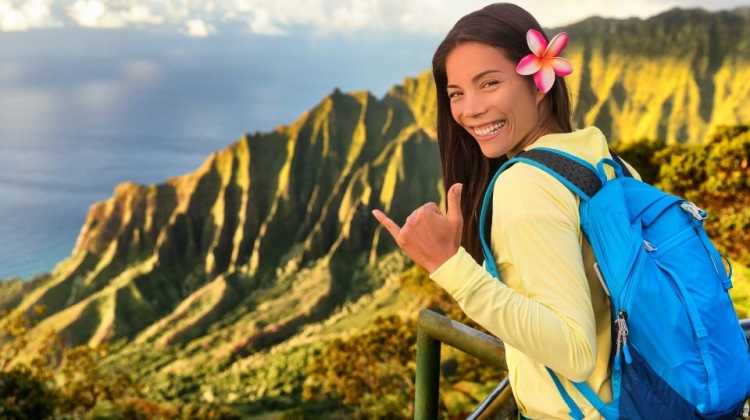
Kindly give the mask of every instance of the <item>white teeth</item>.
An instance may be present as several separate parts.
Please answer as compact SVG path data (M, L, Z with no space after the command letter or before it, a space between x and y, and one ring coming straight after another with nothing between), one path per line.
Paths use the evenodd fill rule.
M504 120L496 122L479 127L474 127L473 129L474 133L480 136L484 136L494 134L502 128L503 128L506 122Z

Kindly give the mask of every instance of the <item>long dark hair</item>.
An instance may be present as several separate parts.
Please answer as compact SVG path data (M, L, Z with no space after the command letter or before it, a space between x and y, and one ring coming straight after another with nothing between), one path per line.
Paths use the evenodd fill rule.
M453 120L446 88L447 78L445 63L447 55L460 43L474 41L501 48L509 60L516 62L530 52L526 39L527 29L536 29L550 39L533 16L521 7L507 3L495 3L462 17L453 27L434 53L432 64L437 100L437 134L442 167L444 188L446 192L456 182L462 183L462 213L465 221L460 244L481 264L483 260L478 230L479 214L483 196L491 178L507 157L489 159L483 155L477 143L466 130ZM548 114L563 132L572 132L568 91L563 79L557 76L555 82L543 101L550 109ZM533 76L524 76L533 84Z

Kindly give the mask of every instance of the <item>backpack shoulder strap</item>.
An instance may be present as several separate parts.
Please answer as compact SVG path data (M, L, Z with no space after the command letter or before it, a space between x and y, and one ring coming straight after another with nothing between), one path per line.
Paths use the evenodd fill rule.
M516 158L524 158L532 160L541 165L534 165L544 170L552 175L564 184L575 193L582 198L587 199L594 195L601 188L602 184L593 166L584 160L574 155L555 149L541 147L536 148L520 153ZM613 158L621 167L624 173L628 178L633 176L622 159L610 149L610 153ZM576 189L586 194L585 196L579 193Z
M602 183L592 165L585 161L575 156L559 150L547 148L535 148L519 154L508 162L523 162L531 165L543 170L557 179L582 199L588 200L591 197L602 187Z

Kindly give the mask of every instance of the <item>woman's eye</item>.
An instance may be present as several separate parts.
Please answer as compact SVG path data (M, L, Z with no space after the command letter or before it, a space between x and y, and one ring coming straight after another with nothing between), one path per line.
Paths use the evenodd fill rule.
M492 86L497 84L500 83L496 80L490 80L486 82L485 82L482 87Z
M454 91L449 93L448 94L449 99L452 99L456 97L461 93L459 92Z

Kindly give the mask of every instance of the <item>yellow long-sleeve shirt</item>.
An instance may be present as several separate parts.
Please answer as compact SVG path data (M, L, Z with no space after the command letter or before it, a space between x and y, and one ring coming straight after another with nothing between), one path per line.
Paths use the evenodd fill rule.
M591 248L580 230L578 198L556 179L539 169L525 164L516 164L501 174L494 186L491 237L490 241L502 282L494 278L462 247L429 276L451 294L466 314L504 342L509 379L519 410L524 416L534 419L570 419L569 412L544 366L557 372L566 389L584 414L586 419L601 419L600 415L568 381L586 381L604 402L610 401L609 360L611 345L611 319L609 302L593 267L595 261ZM611 157L605 136L594 126L568 133L546 134L524 149L551 147L571 153L595 165L602 158ZM631 172L637 177L637 173L628 165Z

